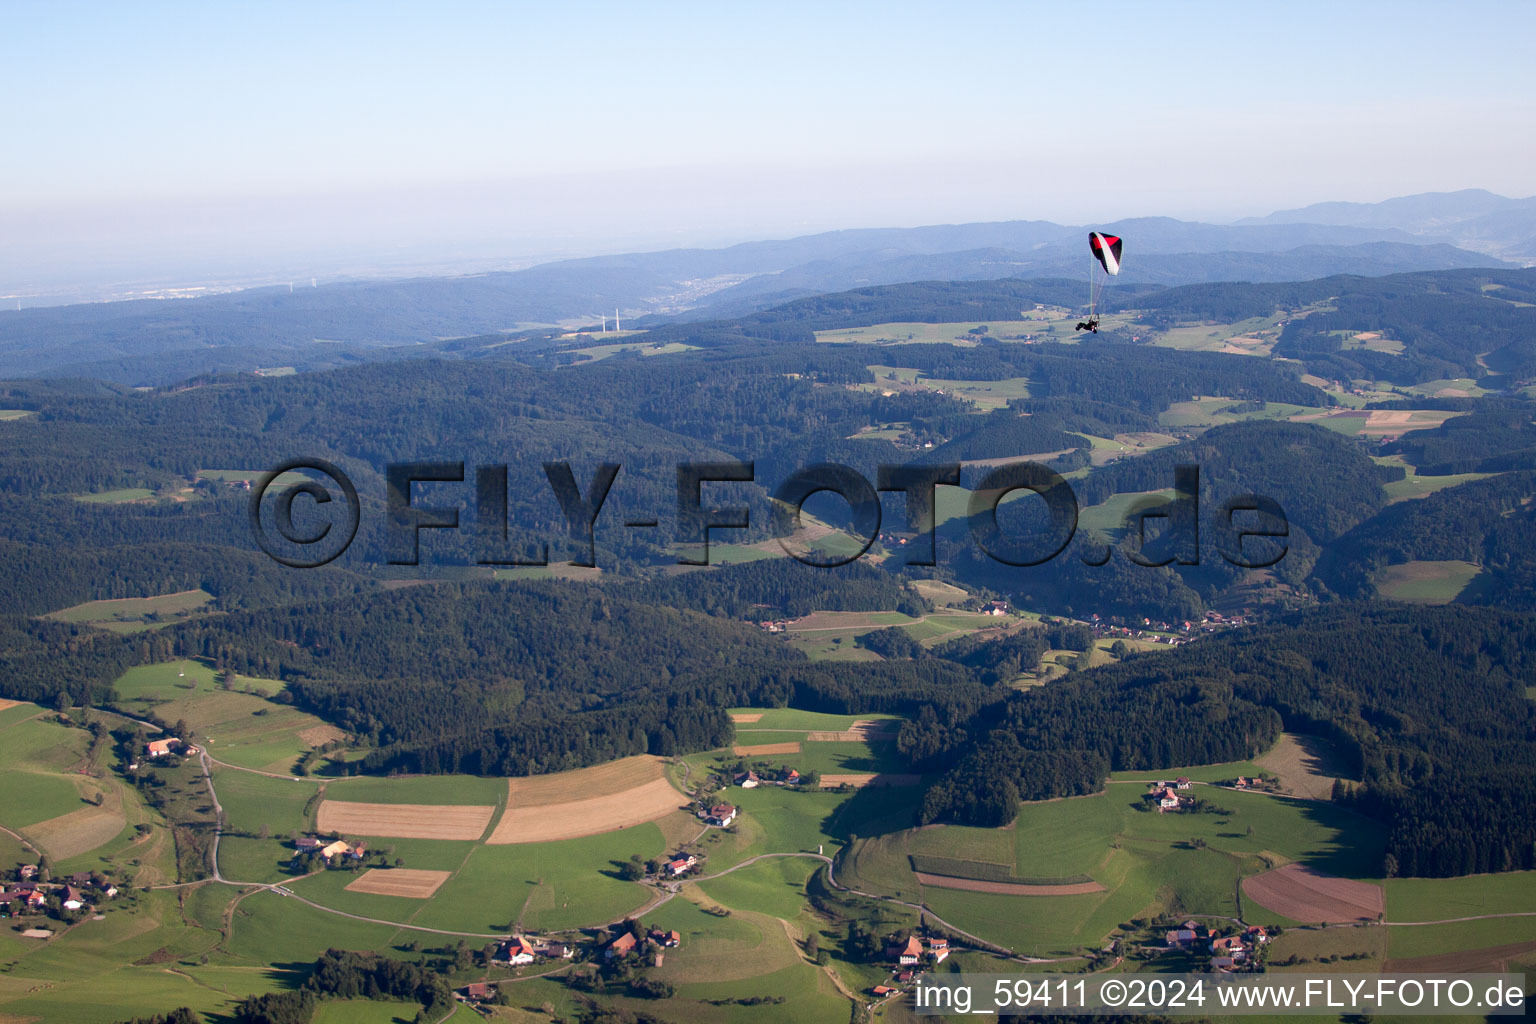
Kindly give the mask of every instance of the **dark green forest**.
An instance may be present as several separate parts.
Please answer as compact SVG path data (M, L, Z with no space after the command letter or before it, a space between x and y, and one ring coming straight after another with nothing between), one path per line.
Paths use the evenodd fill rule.
M1077 303L1078 282L926 282L815 296L733 318L650 320L647 341L685 343L687 353L583 362L574 352L592 340L466 338L420 353L278 378L214 372L145 391L85 379L0 382L0 407L29 413L0 427L0 697L111 706L113 681L130 666L182 656L287 684L282 697L361 738L371 749L341 771L520 775L559 771L638 753L666 755L725 746L735 734L724 708L747 705L906 716L898 752L929 779L911 821L1009 822L1019 801L1093 792L1111 771L1251 758L1285 730L1324 734L1349 752L1361 781L1337 796L1389 826L1387 873L1440 875L1534 867L1532 715L1536 432L1524 382L1536 374L1536 272L1477 270L1272 284L1124 288L1114 300L1136 327L1076 343L816 344L814 330L884 323L1008 320L1036 303ZM685 569L674 528L679 462L752 462L754 482L707 484L704 507L746 507L751 525L713 533L713 544L769 540L772 489L797 469L823 461L850 465L873 483L880 466L933 467L1065 452L1055 460L1081 507L1173 487L1180 466L1199 466L1199 538L1186 548L1156 518L1146 547L1133 526L1084 528L1046 565L1008 566L978 547L978 520L957 514L939 527L931 566L909 557L928 543L908 530L903 494L885 494L881 535L867 559L832 570L780 558ZM812 660L755 624L822 611L935 613L913 583L934 579L1053 618L1175 625L1242 610L1248 625L1015 691L1008 684L1052 650L1086 651L1095 641L1089 626L1061 621L926 646L898 628L859 637L860 662ZM199 470L259 471L300 455L335 462L358 486L361 528L347 552L324 570L289 570L259 553L251 538L249 492ZM621 464L592 535L598 572L590 581L495 581L490 567L548 549L553 564L579 553L543 465L564 460L584 490L601 462ZM1373 406L1454 412L1442 426L1385 439L1262 417L1275 402L1328 411L1340 400L1317 382L1372 380L1394 398ZM458 510L460 529L420 531L421 566L390 564L385 467L403 461L465 463L465 481L417 485L413 501ZM197 590L214 598L196 614L128 636L40 617L81 602ZM1245 493L1274 499L1288 520L1284 558L1268 569L1239 568L1222 557L1222 503ZM1273 359L1147 345L1173 323L1282 317ZM1476 563L1479 575L1445 608L1383 602L1372 581L1385 566L1447 559ZM1028 380L1028 395L991 410L937 389L886 387L870 366L901 366L934 381ZM1205 429L1164 426L1170 405L1217 395L1260 417ZM1025 545L1048 537L1041 501L1026 496L999 508L1002 534ZM1095 458L1092 437L1172 432L1178 443L1110 462ZM505 522L480 522L475 475L478 465L507 467ZM1428 481L1462 473L1495 474L1398 501L1404 469L1394 455ZM1488 398L1415 396L1406 386L1456 376L1476 379ZM1368 329L1403 345L1400 355L1344 347L1344 337ZM79 500L118 488L144 488L151 498L118 503ZM74 331L107 323L90 310L59 322ZM830 497L815 512L836 527L848 517ZM990 467L965 465L960 479L972 487Z

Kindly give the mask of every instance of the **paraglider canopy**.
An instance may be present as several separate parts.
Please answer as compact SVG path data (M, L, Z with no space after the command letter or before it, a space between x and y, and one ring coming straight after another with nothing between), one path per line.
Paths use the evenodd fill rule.
M1122 245L1121 237L1091 231L1089 238L1090 252L1108 276L1115 276L1119 274ZM1077 324L1076 330L1086 330L1094 334L1098 332L1099 322L1098 309L1103 286L1103 279L1092 273L1090 264L1090 295L1088 319Z
M1122 239L1116 236L1102 234L1098 232L1090 232L1090 251L1109 275L1113 276L1119 274L1120 259L1122 248Z

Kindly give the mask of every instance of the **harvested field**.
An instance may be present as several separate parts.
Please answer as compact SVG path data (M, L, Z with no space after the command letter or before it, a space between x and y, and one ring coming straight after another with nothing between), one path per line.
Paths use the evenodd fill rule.
M553 805L619 793L663 777L663 759L647 755L637 755L586 768L551 774L511 778L508 783L508 808Z
M1384 895L1381 886L1323 874L1300 864L1289 865L1246 878L1240 883L1243 895L1272 911L1297 921L1313 923L1358 920L1373 920L1384 912Z
M820 781L823 788L833 788L846 784L854 787L913 786L920 784L921 776L916 774L892 773L879 773L875 774L823 774Z
M316 830L321 833L336 832L340 834L397 838L456 840L477 840L483 834L495 810L493 805L474 805L375 804L324 800L317 813Z
M1279 777L1281 787L1277 792L1317 800L1331 800L1332 787L1336 778L1349 777L1339 753L1330 742L1320 737L1299 734L1283 733L1274 748L1255 760L1255 764Z
M125 826L125 820L120 811L103 807L87 807L26 827L23 831L31 841L43 849L55 861L62 860L93 850L114 838Z
M347 733L337 727L327 724L319 724L305 729L296 733L299 739L313 748L317 748L327 743L344 741L347 737Z
M798 754L801 750L800 742L784 742L778 743L745 746L737 745L732 748L735 755L745 757L750 756L784 754ZM813 738L817 734L811 734Z
M895 739L901 722L888 720L858 720L850 724L846 731L814 731L807 734L807 741L832 742L875 742Z
M346 891L420 899L429 899L450 876L450 872L444 871L399 868L385 869L374 868L369 870L345 887Z
M730 715L732 723L747 724L758 722L763 717L763 713L735 713Z
M866 630L913 621L910 617L898 612L864 612L816 611L791 622L786 629L791 633L829 630Z
M24 702L0 698L0 711L3 711L16 706Z
M656 778L632 788L596 797L538 804L520 803L515 789L509 800L509 805L487 841L491 845L544 842L588 836L629 827L658 819L674 812L685 805L685 798L664 778Z
M1526 942L1419 957L1387 960L1383 966L1383 973L1428 974L1471 973L1502 973L1512 969L1511 961L1523 961L1536 951L1536 942Z
M996 882L961 878L917 872L916 876L922 884L934 887L976 892L1017 896L1057 896L1087 894L1105 891L1105 887L1097 882L1076 883L1059 885L1039 885L1011 882Z

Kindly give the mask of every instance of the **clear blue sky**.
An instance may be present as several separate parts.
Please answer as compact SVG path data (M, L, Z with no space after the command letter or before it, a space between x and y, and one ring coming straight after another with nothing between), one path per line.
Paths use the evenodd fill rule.
M1218 220L1326 199L1372 200L1418 191L1480 187L1527 196L1536 164L1536 4L1457 3L727 4L499 3L417 4L53 3L8 8L0 35L0 230L80 243L149 234L167 244L262 248L304 228L359 247L457 240L512 250L796 234L817 228L1027 218L1080 222L1150 213Z

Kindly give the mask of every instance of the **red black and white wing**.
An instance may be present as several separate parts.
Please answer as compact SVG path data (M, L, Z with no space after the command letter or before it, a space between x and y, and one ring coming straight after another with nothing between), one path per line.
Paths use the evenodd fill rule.
M1112 276L1119 273L1122 247L1122 239L1116 236L1103 234L1098 232L1090 232L1090 250L1107 273Z

